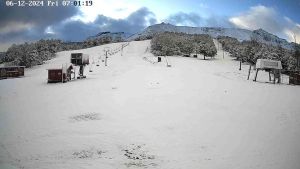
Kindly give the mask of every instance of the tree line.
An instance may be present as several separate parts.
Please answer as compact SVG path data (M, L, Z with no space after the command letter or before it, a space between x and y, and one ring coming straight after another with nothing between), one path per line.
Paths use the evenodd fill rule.
M151 41L151 52L156 56L164 56L181 55L185 55L189 56L193 53L197 54L201 54L205 56L212 57L216 55L217 51L212 38L208 35L202 34L189 34L181 33L167 32L163 32L165 33L155 34L153 37Z
M60 40L56 39L50 39L46 40L42 39L36 42L19 44L18 45L14 44L10 47L8 49L6 52L1 54L0 63L5 63L6 66L17 66L15 65L30 67L43 64L46 61L55 57L55 53L62 51L73 50L88 48L118 41L121 41L121 39L117 38L114 41L111 37L107 36L105 37L90 39L88 39L82 42L64 42Z
M298 50L294 49L286 49L279 45L277 46L270 45L256 41L255 39L252 39L248 41L244 41L240 42L236 39L231 37L224 36L220 36L219 35L218 40L222 45L224 50L230 53L231 56L237 58L235 59L240 60L243 62L248 62L251 64L255 64L257 59L268 59L277 60L282 62L283 69L286 70L291 71L296 70L297 66L297 57L299 57L297 53Z

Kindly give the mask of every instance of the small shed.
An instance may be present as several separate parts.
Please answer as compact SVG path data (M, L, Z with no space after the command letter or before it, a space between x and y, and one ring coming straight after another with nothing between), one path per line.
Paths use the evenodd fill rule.
M88 65L89 63L89 55L81 53L71 53L71 63L75 65L81 66L84 65Z
M290 72L289 77L289 84L298 85L300 85L300 72Z
M24 76L24 74L25 66L8 66L6 67L0 67L0 79L12 78Z
M58 68L48 69L48 83L50 83L63 82L63 83L68 81L71 80L71 77L73 66L70 64L66 65L64 65L60 68Z
M48 69L48 83L62 82L66 82L66 72L63 71L63 69L59 68L55 69Z

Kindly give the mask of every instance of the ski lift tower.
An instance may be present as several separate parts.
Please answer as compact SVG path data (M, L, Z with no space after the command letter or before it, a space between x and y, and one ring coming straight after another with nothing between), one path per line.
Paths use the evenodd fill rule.
M103 51L104 51L105 55L105 66L107 66L108 52L109 54L110 48L109 47L105 47Z
M77 79L87 78L86 77L85 75L84 77L84 67L89 64L89 55L81 53L71 53L71 63L75 65L75 66L79 66L79 73Z

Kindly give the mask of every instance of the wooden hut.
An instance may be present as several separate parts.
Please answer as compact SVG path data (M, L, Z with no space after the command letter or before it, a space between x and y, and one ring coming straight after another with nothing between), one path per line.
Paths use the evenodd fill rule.
M25 66L8 66L6 67L0 67L0 79L12 78L24 76L24 74Z
M70 64L68 65L64 65L60 68L58 68L48 69L48 83L64 82L62 83L64 83L72 79L71 74L74 73L74 79L75 77L75 72L71 70L73 70L73 66Z
M300 72L290 72L289 77L289 84L298 85L300 85Z

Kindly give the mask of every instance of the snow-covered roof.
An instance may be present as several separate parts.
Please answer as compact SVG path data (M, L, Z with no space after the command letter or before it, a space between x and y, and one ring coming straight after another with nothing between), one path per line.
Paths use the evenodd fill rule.
M256 66L256 68L263 69L267 68L270 69L282 69L282 66L281 61L278 61L266 59L257 59Z

